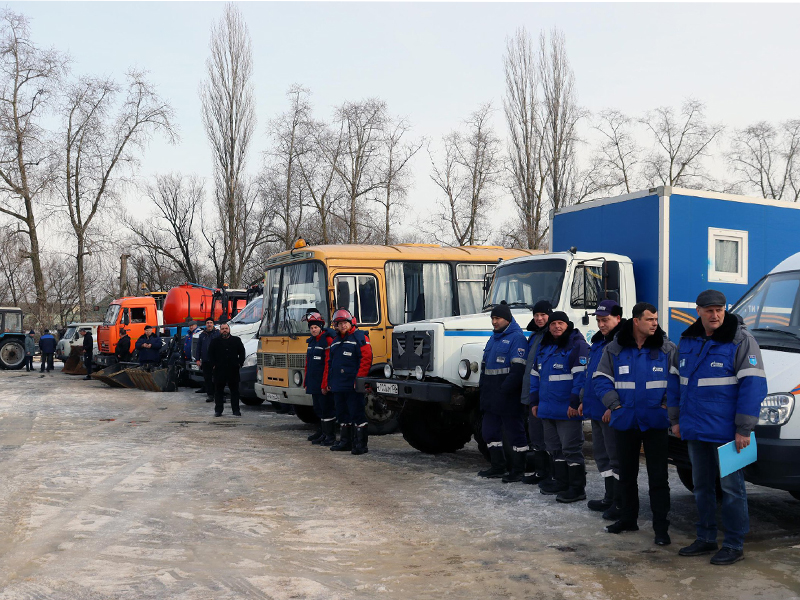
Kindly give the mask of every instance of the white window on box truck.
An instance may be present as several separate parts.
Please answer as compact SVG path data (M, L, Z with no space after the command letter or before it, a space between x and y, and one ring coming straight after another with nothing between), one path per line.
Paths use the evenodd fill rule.
M800 415L793 415L797 396L800 392L800 252L784 260L742 297L730 311L743 319L748 328L760 345L768 382L768 394L763 402L755 433L758 449L758 461L745 469L745 478L752 483L787 491L800 500Z

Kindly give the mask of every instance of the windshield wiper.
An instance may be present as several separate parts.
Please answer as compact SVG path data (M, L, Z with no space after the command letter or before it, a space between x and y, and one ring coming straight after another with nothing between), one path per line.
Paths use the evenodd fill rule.
M526 302L516 301L514 302L508 303L508 306L512 307L517 306L521 306L530 307L530 305Z
M756 331L773 333L777 333L790 336L796 339L800 339L800 336L792 332L784 330L768 328L754 328L749 331Z

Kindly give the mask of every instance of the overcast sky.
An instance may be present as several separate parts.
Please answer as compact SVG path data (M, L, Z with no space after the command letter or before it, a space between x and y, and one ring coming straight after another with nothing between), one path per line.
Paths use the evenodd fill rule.
M416 134L437 140L485 101L500 109L503 90L502 59L506 38L522 25L534 33L557 26L564 32L581 105L595 112L610 106L635 116L658 105L677 105L689 95L706 102L709 118L735 128L760 120L799 118L800 4L720 4L352 3L238 3L252 35L259 134L249 168L254 171L266 144L264 130L268 119L287 108L285 93L290 84L299 83L311 89L316 116L328 118L335 104L375 96L386 101L391 113L409 118ZM143 162L143 174L171 171L209 175L213 166L201 122L198 86L203 77L211 24L222 15L222 2L33 2L7 5L31 18L33 39L40 45L54 47L71 54L74 73L122 76L130 65L148 70L159 90L175 108L182 141L174 146L154 141ZM429 161L423 152L415 163L416 187L412 194L414 204L428 204L436 190L428 183ZM495 121L499 133L504 133L498 111Z

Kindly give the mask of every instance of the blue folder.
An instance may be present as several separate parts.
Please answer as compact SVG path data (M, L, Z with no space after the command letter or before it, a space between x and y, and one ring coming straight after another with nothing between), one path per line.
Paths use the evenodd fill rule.
M757 459L757 447L755 434L751 433L749 446L737 453L736 448L735 441L733 441L718 447L720 477L724 477L750 464L754 463Z

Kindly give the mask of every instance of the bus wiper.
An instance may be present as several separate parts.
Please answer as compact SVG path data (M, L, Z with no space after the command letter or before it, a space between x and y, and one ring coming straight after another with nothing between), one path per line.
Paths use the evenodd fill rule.
M749 331L757 331L773 333L777 333L790 336L800 340L800 336L792 332L784 330L779 329L767 328L754 328Z

